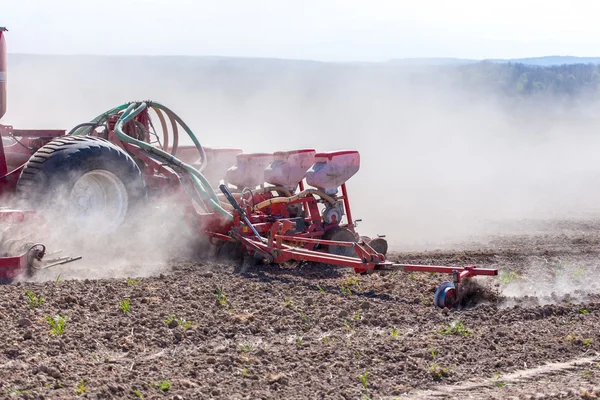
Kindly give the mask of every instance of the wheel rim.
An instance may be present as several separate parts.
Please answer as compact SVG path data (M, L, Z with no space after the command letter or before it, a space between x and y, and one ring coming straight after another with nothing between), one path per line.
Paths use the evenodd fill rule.
M84 229L90 233L98 234L109 233L117 229L124 221L128 206L128 198L126 188L120 179L111 172L103 170L93 170L81 176L74 184L69 197L69 211L71 216L78 228Z

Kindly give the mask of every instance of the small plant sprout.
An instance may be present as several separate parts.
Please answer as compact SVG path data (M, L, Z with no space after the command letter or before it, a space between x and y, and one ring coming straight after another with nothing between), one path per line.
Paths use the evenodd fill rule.
M344 286L348 287L350 286L354 286L354 285L360 288L360 275L354 275L356 276L351 276L345 279L344 284Z
M163 380L164 381L154 383L154 386L163 392L169 391L171 388L171 383L172 382Z
M302 336L298 336L297 339L297 344L298 346L302 346L303 344L303 338Z
M345 295L352 295L352 293L351 289L347 288L346 287L342 285L343 286L340 286L341 293Z
M393 327L391 331L391 335L394 340L396 340L397 339L399 334L399 330L395 327Z
M584 339L583 338L582 344L587 347L591 345L592 343L592 339L588 338Z
M352 319L355 320L360 320L362 317L360 312L358 312L352 316Z
M579 311L580 313L585 315L590 314L590 311L586 308L583 308L579 309Z
M439 351L435 350L437 349L432 349L430 352L430 353L432 357L432 359L434 359L439 355Z
M357 377L365 390L368 390L368 385L367 380L368 374L368 370L365 370L361 375L357 375Z
M171 315L164 321L168 326L172 321L177 321L178 325L184 329L188 329L192 326L192 322L186 320L182 318L177 318L176 316L172 315Z
M572 273L571 275L573 279L580 279L584 278L585 274L585 268L581 267L580 268L576 268Z
M224 291L223 288L218 288L216 289L215 290L215 296L221 306L226 306L227 302L227 296Z
M84 379L82 379L78 386L75 388L75 392L79 395L81 395L88 391L87 390L85 387L85 383Z
M319 285L317 285L318 290L323 294L326 294L326 291Z
M133 389L133 393L134 395L142 400L144 400L144 398L142 394L139 390L135 389L134 391Z
M62 335L64 332L65 327L67 320L65 316L57 314L52 317L48 316L46 316L46 321L50 324L51 328L50 333L54 335Z
M301 312L300 315L303 322L307 322L308 320L308 319L304 312Z
M499 274L499 278L500 282L506 285L507 285L512 282L521 278L517 270L514 271L501 271Z
M141 281L141 279L135 280L131 278L130 277L127 281L127 285L130 286L134 286L138 285Z
M249 344L244 344L240 346L240 351L245 353L252 352L254 350L254 346L253 346Z
M443 377L447 377L449 374L449 372L447 368L442 368L439 364L435 363L434 363L430 366L429 371L430 375L435 381L439 380Z
M446 328L439 330L438 333L444 335L451 335L470 336L472 335L472 331L464 326L463 321L456 321L449 324L446 324Z
M126 313L130 311L130 300L129 298L125 298L119 302L119 307L122 312Z
M290 298L286 297L284 299L284 303L285 307L289 308L293 306L293 303Z
M28 290L24 290L27 297L27 302L29 307L31 308L35 308L42 305L43 301L43 297L40 295L38 298L32 291Z

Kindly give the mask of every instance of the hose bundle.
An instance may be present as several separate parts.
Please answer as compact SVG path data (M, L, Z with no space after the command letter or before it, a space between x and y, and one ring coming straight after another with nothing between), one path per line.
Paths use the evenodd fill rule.
M222 207L216 194L208 181L201 172L206 164L206 155L196 136L180 117L167 107L157 102L143 102L139 103L126 103L113 108L93 119L90 123L82 124L74 128L69 134L74 135L87 135L90 126L101 126L105 124L110 116L123 111L115 125L114 132L120 140L137 146L144 150L157 156L167 162L175 165L187 172L196 190L204 202L209 205L212 209L230 221L234 219L232 214ZM155 111L159 118L163 131L166 132L167 123L162 113L163 112L169 117L173 130L173 149L170 153L155 147L148 143L126 134L123 130L124 124L130 121L148 107ZM191 139L198 150L202 161L200 168L197 169L182 161L175 156L178 144L177 122L181 125ZM168 135L165 135L164 149L168 149Z

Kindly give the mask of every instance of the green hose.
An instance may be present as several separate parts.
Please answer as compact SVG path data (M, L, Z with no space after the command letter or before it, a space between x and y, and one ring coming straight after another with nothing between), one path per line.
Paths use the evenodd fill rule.
M191 166L183 162L172 155L145 142L136 139L124 133L122 129L124 124L130 121L148 106L147 102L142 102L136 109L136 103L123 104L112 109L95 118L90 122L102 124L106 121L107 116L124 110L117 122L114 131L118 138L124 142L136 145L146 151L155 154L171 163L180 167L190 174L190 178L201 198L213 208L217 212L229 220L233 220L233 215L220 206L218 198L214 190L202 173ZM202 159L206 160L205 154L198 140L195 135L183 120L171 110L159 103L151 102L150 105L161 109L178 122L188 134L201 154ZM87 129L84 127L73 132L73 135L83 135Z

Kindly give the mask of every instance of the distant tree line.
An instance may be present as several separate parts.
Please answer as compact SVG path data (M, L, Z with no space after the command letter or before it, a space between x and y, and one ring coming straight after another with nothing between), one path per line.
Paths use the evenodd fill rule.
M534 66L515 63L504 63L482 62L458 67L458 83L468 88L483 89L490 89L501 92L510 96L553 95L573 97L582 95L589 96L595 96L600 86L600 64L570 64L550 66Z

